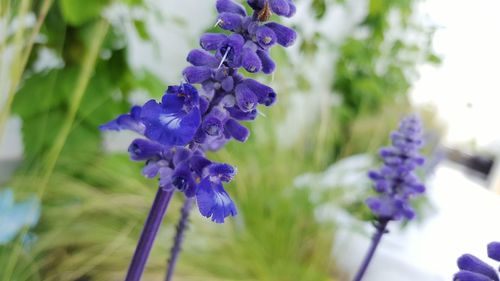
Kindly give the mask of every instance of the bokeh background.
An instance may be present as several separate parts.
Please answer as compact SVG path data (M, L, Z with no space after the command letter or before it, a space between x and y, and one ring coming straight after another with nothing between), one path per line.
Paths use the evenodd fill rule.
M494 0L296 0L297 15L285 21L300 34L293 48L272 50L278 66L273 77L256 77L272 85L278 94L278 103L249 125L252 132L248 143L231 143L211 158L238 166L238 174L228 188L241 214L219 226L193 212L175 280L270 280L285 281L348 280L355 272L368 245L371 233L370 215L362 201L372 192L365 173L378 164L377 149L388 143L388 135L402 116L415 111L424 119L427 163L419 173L427 184L428 194L414 203L419 213L417 222L393 224L366 276L367 281L451 280L457 256L467 251L485 257L485 244L500 239L500 230L495 215L500 212L500 175L496 159L500 154L500 134L497 129L500 55L499 16L500 3ZM166 86L180 82L187 52L198 46L199 35L215 27L215 0L0 0L0 280L13 281L49 280L62 281L122 280L154 195L156 183L140 176L141 164L129 161L126 149L134 134L100 133L96 127L137 104L162 95ZM178 193L168 211L148 264L144 280L162 280L183 197Z

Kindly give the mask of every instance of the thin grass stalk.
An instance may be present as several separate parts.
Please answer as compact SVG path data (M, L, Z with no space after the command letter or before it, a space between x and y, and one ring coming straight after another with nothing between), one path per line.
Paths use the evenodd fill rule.
M23 39L25 28L25 18L29 11L30 5L30 1L26 0L22 0L19 7L19 14L15 17L19 21L19 25L15 33L13 47L14 45L13 60L10 68L12 72L10 78L10 84L9 89L7 93L7 98L0 111L0 140L2 139L5 126L7 120L10 114L10 110L13 100L14 92L18 84L14 85L14 81L17 77L21 75L23 70L20 64L20 60L22 56L23 44ZM8 25L8 18L7 23Z
M81 70L76 83L75 89L73 93L73 97L70 102L69 109L61 129L55 140L53 145L47 155L43 168L42 178L38 192L38 196L42 198L44 193L60 154L69 135L77 113L89 82L92 77L93 73L100 49L109 28L109 24L104 18L95 25L94 39L84 59Z
M15 46L20 46L19 55L21 57L19 63L14 60L13 65L18 65L13 67L13 76L11 77L9 89L7 93L7 98L2 108L0 115L0 140L2 139L4 132L6 123L10 113L16 90L20 82L30 56L35 40L39 33L42 25L51 6L54 0L44 0L42 4L38 18L34 28L29 38L28 42L26 46L26 50L22 54L22 46L17 45L22 43L19 41L22 37L22 32L16 33ZM0 55L2 52L4 42L0 47ZM24 30L20 27L20 31ZM20 34L18 38L16 37ZM24 16L20 17L23 18ZM1 18L1 12L0 15Z

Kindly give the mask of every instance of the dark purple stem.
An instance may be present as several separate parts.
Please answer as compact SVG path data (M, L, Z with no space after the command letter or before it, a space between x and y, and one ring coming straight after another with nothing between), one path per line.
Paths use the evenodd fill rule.
M137 246L126 276L125 281L139 281L142 275L154 241L167 209L169 203L174 191L172 190L166 190L160 187L157 193L143 229Z
M176 234L174 239L174 243L171 249L170 258L168 262L168 268L165 281L170 281L173 275L178 257L180 253L185 231L188 224L188 220L191 208L194 198L186 198L186 199L181 210L181 217L179 220L176 230Z
M375 223L376 231L372 239L372 241L369 250L366 255L361 266L356 275L353 281L361 281L371 261L378 246L380 242L382 237L386 232L387 225L390 220L384 219L380 219Z

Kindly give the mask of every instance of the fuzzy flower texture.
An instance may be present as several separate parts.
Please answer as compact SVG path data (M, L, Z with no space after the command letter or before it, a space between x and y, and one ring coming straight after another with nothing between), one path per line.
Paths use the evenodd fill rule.
M398 220L404 218L411 219L416 215L410 204L409 200L416 195L423 193L425 188L413 171L419 166L423 165L424 159L419 153L419 149L423 145L422 134L422 126L418 117L412 115L402 120L398 129L391 134L392 146L382 148L379 153L384 163L382 167L377 171L373 171L369 172L369 176L374 183L374 188L378 195L367 199L366 203L379 220Z
M500 281L497 271L491 266L484 262L478 258L470 254L464 254L457 260L457 264L459 268L459 272L455 274L453 280L456 281ZM487 253L490 258L500 262L500 242L491 242L487 247Z
M132 130L143 136L133 141L128 150L132 160L146 162L143 173L148 178L159 177L159 188L182 191L187 197L196 197L198 208L202 215L222 224L225 218L238 214L235 205L221 183L231 181L237 170L230 165L212 162L206 158L205 152L219 150L230 138L244 143L249 135L249 130L240 122L253 120L258 116L257 105L269 106L275 103L277 95L273 89L255 80L245 77L237 71L242 68L251 73L262 72L268 75L274 71L275 65L269 54L270 48L277 44L286 47L291 45L297 36L294 30L274 22L268 22L272 14L289 17L295 13L295 6L291 0L247 0L254 13L249 16L242 5L231 0L216 0L216 7L219 14L217 24L226 33L205 33L200 38L201 49L191 50L186 59L191 65L183 70L184 84L169 86L160 102L151 99L142 106L134 106L128 114L121 115L100 127L103 130ZM199 83L199 90L193 85Z

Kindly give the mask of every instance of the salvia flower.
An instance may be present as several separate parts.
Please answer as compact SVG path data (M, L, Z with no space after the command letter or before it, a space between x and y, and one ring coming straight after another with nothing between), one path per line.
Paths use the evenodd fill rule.
M425 188L414 173L416 168L424 163L424 158L419 154L419 150L423 144L422 137L422 126L419 118L413 115L404 118L401 122L398 129L391 133L392 146L380 149L379 153L384 162L381 168L368 174L374 184L374 189L379 195L367 199L366 203L376 217L374 221L375 230L369 249L352 281L361 281L366 272L379 245L383 236L387 233L387 227L390 221L397 220L404 218L408 219L412 219L415 215L409 201L414 196L423 193Z
M464 254L457 260L457 264L460 270L454 276L453 281L500 281L497 271L491 266L473 255L469 254ZM496 261L500 261L500 242L491 242L487 247L488 256Z
M415 169L424 164L424 158L419 154L419 150L423 144L421 123L418 117L414 116L409 116L401 121L398 129L391 134L392 146L382 148L379 153L384 163L379 170L369 172L369 176L372 180L374 184L374 188L378 195L367 199L366 203L374 214L379 218L387 220L398 220L402 218L411 219L416 215L410 204L409 199L424 192L425 188L418 178L415 174Z
M290 28L274 22L268 22L272 14L289 17L295 13L295 6L291 0L269 0L247 1L254 12L249 15L243 5L231 0L216 0L216 8L218 12L217 25L226 33L205 33L200 38L200 49L193 49L187 56L187 61L192 65L185 68L182 73L186 82L179 85L169 86L160 102L151 100L140 106L134 106L128 114L124 114L101 126L101 130L130 130L144 136L133 141L129 148L131 160L145 162L143 173L146 177L153 178L158 177L161 188L183 192L187 197L195 197L201 214L221 224L227 216L233 216L237 214L235 206L221 183L230 181L236 170L228 164L213 163L205 157L205 151L214 151L220 149L232 138L243 143L248 139L250 132L241 122L254 120L258 114L258 105L271 106L276 102L277 95L273 89L253 79L246 78L238 72L241 67L248 72L262 72L270 75L275 69L275 64L269 54L269 49L276 45L289 46L296 40L296 33Z
M159 178L159 188L128 271L126 281L137 281L141 278L147 258L171 197L174 191L183 192L190 202L195 198L201 214L217 223L223 223L226 217L237 215L236 206L222 185L234 177L236 169L229 164L215 163L206 158L205 152L221 149L231 138L244 143L248 138L250 132L241 122L254 120L258 113L257 105L272 106L276 101L277 95L273 89L255 80L246 78L237 71L241 68L251 73L263 72L268 75L275 70L275 64L269 54L270 48L276 45L289 46L296 40L296 33L290 28L277 23L268 22L272 14L289 17L295 13L295 6L291 0L247 0L254 13L248 15L245 8L232 0L216 0L216 7L218 14L216 25L221 28L222 33L207 33L202 35L199 42L201 48L190 51L186 59L191 65L185 68L182 73L185 82L178 85L168 87L160 102L151 99L142 106L134 106L128 114L124 114L101 126L101 130L131 130L143 136L132 142L129 149L131 160L146 162L142 173L149 178ZM176 260L181 245L174 245L172 261ZM178 229L180 238L186 223L181 221ZM170 280L173 268L169 270L166 280ZM182 219L186 220L188 215L183 215ZM181 239L176 239L175 243L180 243ZM175 266L174 261L169 266Z

